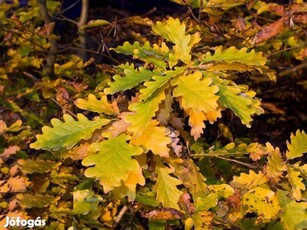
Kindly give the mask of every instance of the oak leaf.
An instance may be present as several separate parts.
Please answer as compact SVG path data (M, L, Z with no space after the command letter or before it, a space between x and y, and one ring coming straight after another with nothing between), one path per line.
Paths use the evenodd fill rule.
M257 213L258 215L257 221L262 222L268 222L275 218L280 211L280 207L279 202L277 197L273 191L266 188L259 187L255 187L244 194L242 199L243 205L247 208L247 212L253 213Z
M165 91L164 93L165 88L164 87L159 89L154 93L155 95L147 99L146 101L138 103L139 102L132 103L129 105L129 109L135 113L131 114L128 114L125 118L125 122L130 123L130 126L128 127L128 131L132 132L134 136L140 136L142 133L152 121L151 119L154 115L155 117L155 112L159 109L159 105L165 98Z
M135 69L133 64L130 65L126 64L121 66L117 68L124 68L123 72L123 76L122 76L118 74L114 75L112 80L115 80L108 83L109 87L104 89L105 94L113 94L117 92L124 91L132 88L145 81L145 82L152 78L155 74L159 74L158 73L148 70L143 67L141 67L137 69Z
M205 120L206 120L206 116L202 111L198 112L196 112L191 108L187 109L185 111L189 117L189 125L192 129L191 130L191 134L194 138L195 141L200 137L203 132L203 130L205 127L204 119Z
M300 202L292 201L286 205L283 210L281 217L281 222L283 226L286 230L301 229L306 229L307 227L307 222L306 224L307 216L306 210L307 208L307 203L305 202Z
M43 134L36 135L37 140L29 146L35 149L54 150L58 150L62 147L69 149L71 148L81 140L84 139L86 140L90 138L95 130L100 128L105 125L109 123L108 119L101 118L97 118L92 121L88 120L82 113L76 115L78 119L77 122L72 116L68 114L64 114L63 119L64 117L64 122L58 119L54 118L50 121L53 127L45 126L42 129Z
M131 202L135 200L136 196L136 188L137 184L142 185L142 186L145 185L145 179L142 174L142 169L140 168L136 169L138 170L132 171L128 171L128 176L125 181L122 181L120 187L117 187L113 189L113 193L116 197L120 198L124 198L126 195L128 198L129 202Z
M215 49L215 53L211 54L210 52L206 53L204 58L202 59L202 63L213 62L217 62L218 65L220 63L218 62L233 63L240 63L253 66L264 66L267 60L262 54L262 52L255 52L255 50L251 50L249 53L246 48L237 49L237 48L233 46L225 50L224 51L222 46L220 46Z
M139 171L140 167L137 161L131 157L142 154L144 152L140 147L127 143L129 136L122 134L117 137L108 139L97 143L94 143L89 147L89 151L93 153L85 158L82 162L83 166L90 167L85 170L85 175L88 177L96 177L101 185L103 185L104 192L106 193L115 188L121 186L121 181L125 181L128 177L128 172L131 171L142 172Z
M254 171L250 170L249 169L249 174L243 173L240 174L240 176L234 176L232 181L230 183L231 186L235 188L246 189L252 189L252 188L262 184L264 184L268 182L268 179L260 170L259 173L255 173Z
M301 174L302 173L298 171L289 167L287 171L288 171L288 175L287 176L290 184L292 188L291 195L296 201L300 201L302 198L302 191L305 191L306 189L306 187L304 183L303 184L303 179Z
M159 155L162 157L168 157L169 155L169 151L170 151L167 145L171 143L171 139L167 136L167 131L165 127L158 127L157 124L159 124L155 121L152 121L142 133L140 136L136 137L132 137L131 142L132 144L145 147L144 148L147 153L150 149L155 155Z
M185 109L192 108L196 112L207 112L215 110L218 106L217 101L219 97L215 94L218 92L219 88L214 85L212 87L212 79L208 78L202 77L202 73L200 71L196 71L193 73L188 75L184 75L180 76L171 83L176 87L173 92L174 97L182 97L181 106Z
M162 203L163 207L172 208L179 210L180 210L178 203L181 196L183 192L182 192L176 187L181 184L183 183L178 179L170 175L173 171L171 169L165 166L160 162L158 162L156 166L156 167L155 171L157 175L157 180L154 189L156 191L157 195L156 200L157 198L157 202Z
M119 110L116 104L116 100L115 102L114 100L112 104L108 102L106 95L102 95L100 100L97 99L95 95L91 94L88 95L88 100L81 98L75 100L74 103L77 107L84 110L88 110L93 112L102 113L109 115L115 115L119 113Z
M290 140L290 142L287 141L287 146L288 150L286 153L287 159L292 159L294 158L303 156L303 154L307 152L307 134L303 131L297 130L296 134L291 133Z

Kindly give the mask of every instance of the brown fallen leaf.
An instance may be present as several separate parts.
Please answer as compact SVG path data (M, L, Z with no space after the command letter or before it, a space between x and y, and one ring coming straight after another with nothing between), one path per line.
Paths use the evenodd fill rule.
M277 21L273 23L263 26L260 30L255 36L252 42L253 45L258 44L267 40L275 36L281 32L284 28L284 18L282 18Z

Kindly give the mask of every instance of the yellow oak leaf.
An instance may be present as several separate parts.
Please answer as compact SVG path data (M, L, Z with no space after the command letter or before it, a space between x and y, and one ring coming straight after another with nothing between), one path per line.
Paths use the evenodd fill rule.
M289 167L288 170L288 174L287 176L290 184L292 188L292 190L291 194L293 198L297 201L300 201L302 198L302 194L301 189L303 192L306 188L303 182L303 178L299 177L301 176L301 172L298 171Z
M191 130L191 134L194 138L195 142L200 137L203 132L203 128L205 128L204 120L206 120L206 115L202 112L197 112L190 108L188 109L185 110L185 111L189 116L189 125L192 129Z
M120 187L118 187L114 188L113 193L115 196L116 197L120 199L126 196L128 197L129 202L131 202L135 200L136 194L136 188L137 184L144 185L145 185L145 179L142 174L142 170L143 169L139 168L136 170L132 171L128 171L128 176L124 182L123 180Z
M170 151L167 145L171 143L171 139L167 136L167 132L166 128L155 126L158 124L156 121L152 121L142 133L140 136L136 137L132 137L131 141L130 142L135 145L142 146L145 148L146 152L150 150L156 155L160 155L162 157L168 157L169 155L169 151Z
M249 174L243 173L240 174L240 176L234 176L233 180L230 183L231 186L235 188L248 189L252 189L252 188L265 183L268 182L268 178L260 171L258 174L251 170L249 170Z
M219 97L215 94L218 92L219 88L215 85L211 86L212 82L212 78L203 78L201 71L195 71L194 73L187 75L181 75L171 83L176 86L172 94L176 97L181 97L182 100L180 102L181 106L185 109L192 108L196 112L202 111L206 113L207 112L216 110L218 106L217 101Z
M268 178L276 183L282 178L283 178L283 172L287 170L287 167L285 162L283 161L281 153L278 147L276 148L274 148L271 144L267 143L267 151L269 152L268 155L268 162L265 169L266 170L266 174Z
M206 121L207 119L210 123L211 124L212 124L217 121L217 118L221 118L222 116L221 112L222 110L218 108L219 109L217 109L213 111L211 111L205 112L206 117Z

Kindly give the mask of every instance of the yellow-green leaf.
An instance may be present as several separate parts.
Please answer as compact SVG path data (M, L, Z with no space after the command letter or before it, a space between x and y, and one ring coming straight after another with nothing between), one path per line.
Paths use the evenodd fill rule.
M107 83L109 84L109 88L107 88L103 91L107 94L113 94L117 92L122 91L129 89L131 89L136 86L140 83L147 81L153 76L159 73L152 71L148 70L142 67L138 68L139 69L134 69L134 65L125 65L124 74L124 76L116 75L112 76L114 81Z
M255 94L253 91L243 91L237 86L233 82L231 86L227 80L221 81L220 79L220 83L215 84L219 87L219 91L216 93L220 96L219 101L223 106L230 109L240 118L242 123L249 127L252 120L251 115L255 114L259 115L265 111L260 107L260 100L255 99L253 98Z
M182 107L186 109L191 108L196 112L207 112L216 110L217 106L218 106L217 101L219 97L216 94L219 89L217 86L211 86L212 82L212 78L202 78L202 73L199 71L195 71L194 73L187 75L183 75L177 78L172 84L176 86L172 94L176 97L181 97L181 103Z
M289 203L284 207L281 217L281 222L284 228L284 229L288 230L301 229L306 229L307 227L307 202L301 202L299 203L295 201L293 201Z
M290 167L288 169L288 174L287 176L290 184L292 188L291 194L294 199L298 201L300 201L302 198L302 194L301 190L305 191L304 190L306 189L305 184L301 181L303 181L303 178L301 178L301 172L298 171Z
M157 194L157 202L162 203L163 207L167 207L172 208L179 210L180 210L178 203L179 199L183 192L178 189L177 186L181 184L182 182L178 179L170 175L170 173L173 173L171 169L165 166L160 162L156 165L156 169L155 171L158 177L154 188Z
M64 122L58 119L54 118L50 121L53 127L45 126L42 129L42 134L37 135L36 138L37 138L36 142L32 143L30 147L35 149L54 150L58 150L62 147L69 149L71 148L81 140L84 139L86 140L89 139L94 131L109 123L110 120L102 118L98 118L92 121L87 119L83 114L77 114L78 120L75 120L72 116L68 114L64 114L63 119L64 117Z
M166 65L165 62L168 58L168 52L164 49L157 46L151 47L150 43L146 41L144 45L142 45L138 42L134 42L133 44L128 43L130 42L126 42L122 45L124 46L119 46L113 49L115 51L118 53L122 53L126 55L133 55L134 58L139 59L147 63L149 63L153 64L157 67L162 69L166 69Z
M113 102L112 104L108 102L106 95L103 95L100 100L97 99L95 95L91 94L88 95L88 100L86 100L82 98L76 99L74 103L77 107L84 110L88 110L93 112L102 113L109 115L115 115L119 113L119 111L117 105Z
M106 193L113 189L121 185L121 181L125 181L127 179L129 171L138 171L140 168L140 166L136 160L132 158L132 156L139 155L143 152L142 148L135 146L131 144L127 143L129 136L122 134L120 136L92 144L89 148L89 151L93 153L85 158L82 162L83 166L90 167L86 169L85 174L88 177L94 177L98 179L100 184L103 185L104 191Z
M266 65L265 64L267 60L263 55L262 52L255 52L255 50L250 50L252 51L248 52L246 47L239 50L235 47L233 46L225 50L222 50L222 46L216 48L215 53L212 55L209 51L202 60L203 63L210 62L216 62L237 63L241 63L249 65L258 66Z
M144 88L140 90L141 94L140 96L140 100L145 100L152 96L153 93L162 87L166 85L169 80L177 76L182 73L185 69L184 67L179 67L181 68L176 68L175 70L165 71L164 75L162 76L153 76L151 81L148 81L144 83L145 88Z
M303 156L303 154L307 152L307 134L303 131L297 130L295 135L292 133L290 137L291 143L287 141L287 145L288 149L287 154L286 152L287 159L292 159L298 157Z
M155 114L155 113L159 108L159 103L165 99L165 87L162 87L154 92L153 96L149 98L144 102L136 102L129 105L129 109L135 113L131 114L130 114L125 117L125 121L131 125L128 127L128 131L132 132L134 136L140 136L142 133L152 121L151 119Z
M249 174L243 173L240 174L240 176L234 176L232 181L230 183L231 186L235 188L248 189L250 189L254 187L268 182L268 179L260 170L258 174L251 170L249 170Z
M188 63L191 59L191 55L190 53L193 46L200 41L200 37L197 33L193 35L186 35L186 28L185 24L181 23L180 23L179 19L169 18L167 21L163 22L158 21L157 24L152 27L153 32L161 36L168 41L174 43L175 45L173 46L174 54L170 54L170 58L173 62L172 66L176 64L179 59L184 63Z
M80 29L82 29L96 27L107 25L108 25L111 23L105 20L99 19L96 20L92 20L90 21L85 25L81 26Z

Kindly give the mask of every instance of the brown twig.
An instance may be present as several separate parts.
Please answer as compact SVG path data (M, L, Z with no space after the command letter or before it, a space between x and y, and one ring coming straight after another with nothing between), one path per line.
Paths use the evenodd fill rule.
M125 204L120 211L114 222L114 223L113 227L115 228L119 223L128 209L128 208Z

